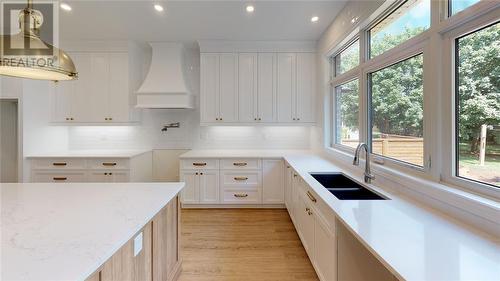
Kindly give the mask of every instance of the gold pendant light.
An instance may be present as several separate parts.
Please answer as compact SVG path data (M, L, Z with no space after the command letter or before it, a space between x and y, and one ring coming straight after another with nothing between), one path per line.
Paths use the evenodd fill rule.
M20 12L19 17L19 22L21 31L15 35L4 35L0 36L0 75L32 79L60 81L77 79L78 74L71 58L63 51L41 40L40 35L40 28L43 22L43 15L37 10L33 9L32 0L28 0L27 7ZM11 46L17 46L15 49Z

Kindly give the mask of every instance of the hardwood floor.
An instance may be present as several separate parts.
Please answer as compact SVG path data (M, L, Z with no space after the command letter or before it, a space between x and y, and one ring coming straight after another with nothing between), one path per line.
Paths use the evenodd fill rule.
M302 245L286 210L260 209L205 209L201 210L182 210L182 245L183 271L178 281L269 281L318 280L313 268Z

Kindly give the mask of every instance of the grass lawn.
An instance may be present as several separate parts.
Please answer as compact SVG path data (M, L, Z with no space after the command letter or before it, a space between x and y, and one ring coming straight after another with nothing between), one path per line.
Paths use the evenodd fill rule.
M469 144L460 143L460 149L459 170L460 176L484 182L498 186L500 186L500 145L487 145L486 148L485 165L480 167L479 162L479 155L469 153Z

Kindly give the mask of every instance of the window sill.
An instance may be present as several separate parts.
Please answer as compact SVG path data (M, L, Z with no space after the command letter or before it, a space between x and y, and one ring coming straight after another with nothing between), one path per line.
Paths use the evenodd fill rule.
M471 224L479 227L489 232L500 234L500 227L497 220L500 216L500 204L496 199L486 197L463 190L458 186L443 182L439 182L417 175L407 173L393 167L387 167L373 163L372 172L376 175L375 185L386 186L396 192L400 192L407 195L412 198L452 215ZM352 155L334 148L329 147L324 150L328 159L339 164L349 170L355 170L351 167ZM356 169L357 173L363 169ZM478 216L484 220L478 220Z

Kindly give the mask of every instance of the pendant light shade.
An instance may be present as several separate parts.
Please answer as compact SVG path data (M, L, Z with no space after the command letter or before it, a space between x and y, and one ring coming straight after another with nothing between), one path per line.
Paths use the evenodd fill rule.
M78 75L74 64L71 58L63 51L41 40L39 33L39 29L43 21L43 16L39 11L32 9L31 1L28 1L28 6L20 12L19 20L21 31L15 35L2 35L0 38L0 75L32 79L43 80L63 81L76 79Z

